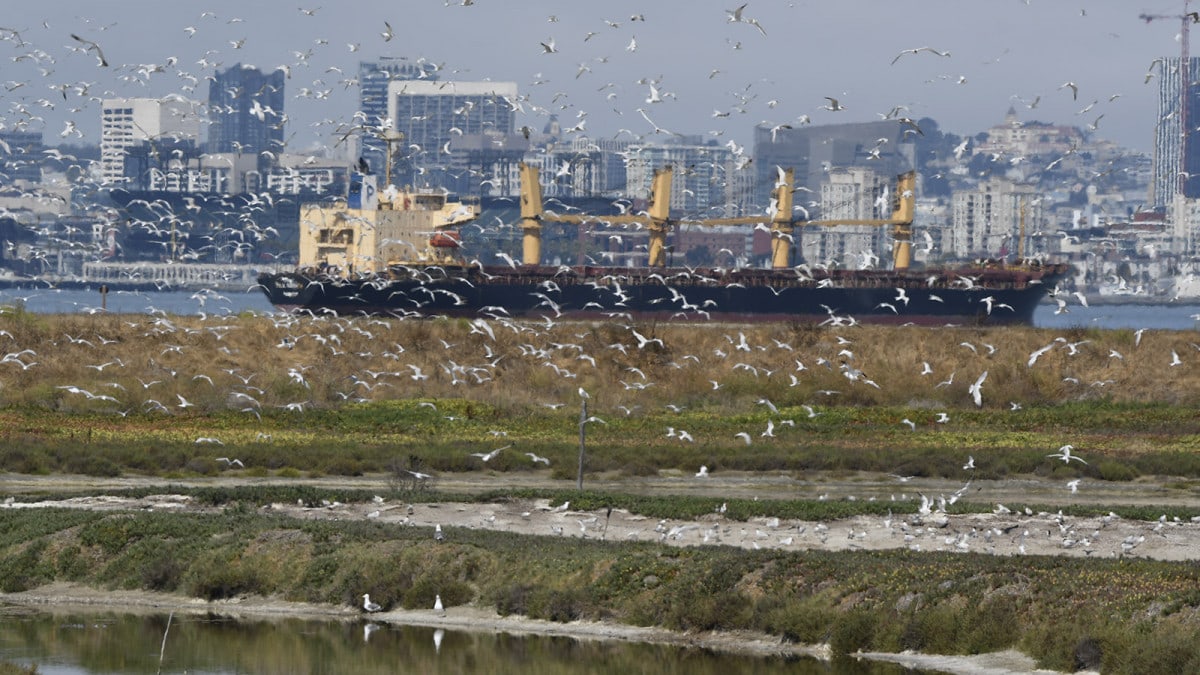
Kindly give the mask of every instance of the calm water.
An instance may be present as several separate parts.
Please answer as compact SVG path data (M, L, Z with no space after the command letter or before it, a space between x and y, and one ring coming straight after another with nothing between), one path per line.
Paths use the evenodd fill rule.
M1071 304L1068 313L1055 315L1055 305L1042 305L1035 311L1034 325L1045 328L1065 328L1079 326L1118 329L1200 330L1200 304L1140 305L1104 305L1087 307ZM275 310L260 292L235 292L218 294L183 291L164 292L109 292L106 310L116 313L143 313L159 310L172 314L198 314L202 312L210 315L235 314L246 311L269 313ZM22 302L29 311L44 313L84 313L101 309L101 295L96 291L44 289L0 289L0 305Z
M437 644L432 628L306 620L240 621L219 616L173 616L161 661L161 673L313 673L477 673L526 675L583 673L712 675L831 674L896 675L915 672L889 664L847 664L840 668L808 658L761 658L720 654L704 650L620 642L581 641L562 637L519 637L505 634L443 631ZM0 609L0 660L38 665L39 674L58 675L160 672L160 651L169 616L101 613L73 614L32 612L22 608L11 608L6 612Z

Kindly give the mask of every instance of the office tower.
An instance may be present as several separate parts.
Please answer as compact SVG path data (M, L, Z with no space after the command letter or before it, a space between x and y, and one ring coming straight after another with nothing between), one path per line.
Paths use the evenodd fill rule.
M19 131L2 131L0 135L0 185L12 184L19 181L29 184L41 183L41 166L44 156L43 134L39 132Z
M259 166L273 165L272 157L284 150L284 132L285 74L281 69L268 74L252 66L237 64L224 71L216 73L210 84L208 102L210 123L207 148L208 153L259 154Z
M393 183L414 183L416 177L426 171L445 171L451 168L451 156L455 141L465 136L486 136L507 137L514 133L517 90L517 83L484 81L478 82L435 81L422 80L394 81L388 83L388 116L403 135L403 151L398 153L403 159L399 172L393 176Z
M1200 197L1200 133L1197 129L1197 122L1200 117L1200 85L1195 80L1200 71L1200 58L1189 58L1191 78L1187 99L1187 111L1181 109L1183 101L1180 69L1181 57L1165 57L1160 65L1158 115L1155 130L1153 181L1153 201L1158 206L1170 205L1176 193L1181 192L1188 198ZM1185 139L1182 130L1185 113L1190 130Z
M386 56L374 61L363 61L359 63L358 78L360 93L359 108L363 125L369 128L396 128L389 125L388 108L388 84L396 80L437 80L437 74L433 67L423 62L411 62L407 58ZM386 142L376 133L364 132L361 136L361 155L371 167L377 167L382 170Z
M913 127L894 119L885 121L814 126L806 125L789 128L757 126L754 131L753 167L756 177L755 197L760 209L768 203L779 167L795 169L795 183L797 187L818 191L831 170L858 167L870 168L882 177L895 176L914 168L915 144L912 139L917 134Z
M106 99L102 100L101 158L102 184L109 186L126 184L125 159L131 148L147 143L153 146L159 143L173 144L182 141L197 141L200 131L198 103L177 97L163 99L141 98L124 98Z

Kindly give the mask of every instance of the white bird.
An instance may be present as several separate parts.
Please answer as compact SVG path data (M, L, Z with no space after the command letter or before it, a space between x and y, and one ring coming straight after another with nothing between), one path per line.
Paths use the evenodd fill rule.
M486 453L470 453L471 456L480 458L484 463L488 462L493 459L502 451L513 446L511 444L493 450Z
M1040 348L1031 353L1027 363L1027 367L1032 367L1039 358L1053 348L1054 344L1053 342L1050 344Z
M434 538L436 542L440 542L444 541L445 537L440 524L435 524Z
M1053 458L1060 459L1065 463L1069 463L1072 459L1084 464L1088 463L1081 458L1072 454L1073 446L1069 444L1067 444L1060 447L1057 453L1052 453L1047 455L1048 458Z
M1073 479L1066 484L1070 490L1072 494L1076 494L1078 489L1081 479Z
M985 370L974 383L969 387L968 391L973 397L974 402L978 408L982 406L982 386L988 375L988 371Z
M752 441L751 437L749 433L743 431L735 434L735 438L740 438L744 441L746 445L751 445Z
M442 600L439 593L435 595L434 611L439 613L440 615L444 615L445 611Z
M372 602L369 597L369 594L363 594L363 609L367 612L379 612L382 608L379 604Z
M547 458L536 454L531 452L523 453L530 458L534 463L542 463L548 465L550 464L550 460Z
M698 478L708 477L709 473L708 466L702 465L699 471L694 475Z

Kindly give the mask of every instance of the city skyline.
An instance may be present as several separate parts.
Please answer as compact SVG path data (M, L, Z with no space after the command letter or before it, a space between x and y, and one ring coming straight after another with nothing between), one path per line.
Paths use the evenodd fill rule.
M52 18L44 7L18 6L4 20L0 52L9 59L1 116L6 129L42 130L48 143L99 142L99 106L88 98L181 95L204 101L208 76L241 61L269 73L282 66L287 77L288 144L299 150L332 144L338 125L348 124L358 106L358 63L392 55L437 67L439 79L515 81L523 100L517 123L540 129L551 112L580 135L605 138L623 130L652 139L668 131L749 143L757 124L830 124L871 121L897 107L911 118L932 117L948 132L971 136L997 123L1015 105L1021 119L1092 128L1095 135L1147 153L1152 146L1158 106L1157 57L1177 55L1180 21L1166 18L1143 22L1138 14L1180 17L1184 4L1159 0L1134 7L1118 2L1092 2L1082 7L1032 1L973 5L936 0L915 8L866 3L748 3L736 22L731 8L715 4L617 2L579 6L543 1L511 6L484 0L468 5L438 1L411 3L403 13L381 2L359 2L348 12L317 6L250 6L217 0L200 7L167 7L140 0L105 6L58 0ZM62 136L70 120L81 135ZM70 35L97 44L96 51Z

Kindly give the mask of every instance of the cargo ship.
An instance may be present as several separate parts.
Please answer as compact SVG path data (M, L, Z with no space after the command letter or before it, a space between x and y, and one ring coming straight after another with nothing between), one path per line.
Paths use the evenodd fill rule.
M561 319L613 319L661 321L804 322L846 325L857 323L994 325L1031 324L1036 305L1072 271L1070 265L985 260L959 266L915 268L910 267L915 173L901 174L892 197L891 218L829 221L794 219L792 171L782 171L765 215L695 221L672 220L669 213L671 168L655 171L648 208L641 212L610 216L550 213L543 208L537 167L520 165L523 257L506 265L488 265L464 256L459 228L479 216L479 205L450 199L445 193L389 189L380 195L370 175L355 175L344 203L302 206L299 266L292 272L262 274L257 279L272 304L282 309L351 315L380 314L408 317L529 318L554 321ZM541 263L541 229L544 222L600 223L635 224L648 231L647 266L545 265ZM677 225L747 225L770 229L771 268L667 267L667 234ZM841 269L791 263L792 240L798 227L864 225L892 227L893 250L890 269Z

